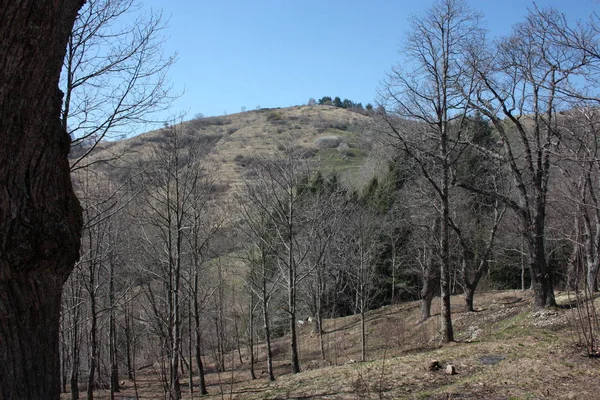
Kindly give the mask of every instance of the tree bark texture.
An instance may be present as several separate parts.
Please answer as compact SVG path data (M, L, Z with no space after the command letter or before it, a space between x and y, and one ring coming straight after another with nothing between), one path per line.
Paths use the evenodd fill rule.
M80 207L72 187L67 158L71 140L60 124L61 96L58 85L66 44L78 10L83 4L84 0L59 0L53 1L15 0L0 2L0 111L0 397L14 399L58 399L60 390L59 325L61 290L78 257L82 220Z

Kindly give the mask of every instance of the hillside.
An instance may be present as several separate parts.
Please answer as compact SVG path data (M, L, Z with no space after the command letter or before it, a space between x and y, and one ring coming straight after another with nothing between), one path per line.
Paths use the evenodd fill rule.
M462 297L452 297L457 342L444 346L439 346L438 325L436 316L423 323L418 322L418 301L385 307L368 313L368 362L359 362L360 354L359 320L357 316L326 320L324 326L325 361L320 358L319 340L308 325L300 328L300 350L303 373L291 374L286 352L287 338L281 338L274 342L276 357L276 382L270 382L265 378L263 348L258 349L257 380L250 380L246 348L241 351L244 364L240 365L237 352L227 354L228 370L218 374L209 360L207 368L208 398L265 399L563 399L596 399L597 391L593 384L600 376L598 360L584 357L576 345L574 313L565 308L531 313L530 292L514 291L495 291L479 294L477 300L479 307L476 313L462 313ZM157 378L147 370L138 372L139 398L162 398L162 390ZM127 381L120 395L124 398L134 394L133 384ZM438 360L443 369L430 371L428 367L432 360ZM444 368L451 363L456 369L456 374L448 375ZM182 383L185 398L190 398L186 378ZM107 392L97 391L98 398L105 398Z
M237 188L248 173L248 169L256 158L271 155L285 147L301 153L303 158L310 158L325 171L335 170L343 176L357 176L371 146L361 138L360 132L370 117L346 109L329 106L297 106L285 108L263 109L216 117L197 118L175 125L183 146L197 146L199 150L197 154L202 156L204 164L216 170L219 184L229 189L229 193ZM91 160L117 159L109 163L112 167L121 165L133 165L149 159L156 144L163 142L164 130L156 130L125 140L102 143L91 156Z

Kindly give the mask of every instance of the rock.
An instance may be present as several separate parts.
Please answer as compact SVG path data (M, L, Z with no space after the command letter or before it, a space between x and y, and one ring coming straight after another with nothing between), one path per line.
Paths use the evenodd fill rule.
M438 360L431 360L428 364L427 369L430 371L434 371L438 370L442 368L441 365Z
M468 336L467 341L471 341L479 338L483 333L482 329L476 326L469 326L467 330L467 334Z
M505 359L507 357L503 355L488 355L480 358L479 360L482 364L487 365L493 365Z
M450 364L448 364L445 369L445 373L449 375L454 375L456 374L456 370L454 366Z

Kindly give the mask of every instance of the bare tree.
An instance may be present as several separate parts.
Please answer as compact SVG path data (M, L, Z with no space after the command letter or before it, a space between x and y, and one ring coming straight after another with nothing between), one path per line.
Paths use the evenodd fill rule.
M154 157L146 168L147 189L141 197L139 217L147 247L148 260L157 282L163 287L162 299L157 297L153 284L147 285L149 299L163 345L169 361L167 388L171 399L181 399L180 376L180 359L182 352L182 330L184 302L182 298L184 287L182 280L185 270L185 263L190 262L187 235L194 212L200 212L198 208L202 199L200 187L204 182L204 170L195 156L194 147L184 146L184 134L179 124L162 129L162 141L155 150ZM193 251L201 251L198 247Z
M380 284L376 270L376 262L379 249L381 229L383 225L375 213L368 209L356 204L351 208L347 208L343 226L339 229L342 237L342 248L336 248L341 262L345 265L344 272L349 276L349 280L354 296L354 312L360 315L361 349L361 360L366 362L367 356L366 322L365 315L377 293L377 289Z
M472 72L464 68L465 56L468 49L483 42L483 34L479 24L480 16L469 8L463 0L439 0L423 15L411 18L412 30L407 37L403 51L404 61L410 70L406 71L399 67L394 68L380 90L383 111L382 116L387 125L389 134L395 139L398 148L416 161L422 174L436 192L440 216L440 272L442 300L442 337L444 342L454 341L450 305L450 259L449 254L450 176L451 168L456 159L456 147L465 127L464 123L474 83Z
M269 381L275 381L273 366L273 357L271 337L270 307L271 301L279 286L280 276L275 265L276 258L272 251L273 231L270 220L260 208L241 202L243 221L241 229L250 241L251 246L243 260L249 268L247 283L253 295L259 299L263 318L263 328L266 351L267 374ZM252 191L251 185L248 189Z
M160 12L142 13L140 5L134 0L88 0L79 13L68 42L60 88L66 93L63 100L61 119L63 128L71 135L73 151L71 165L72 170L83 168L94 161L82 162L104 138L114 138L134 133L136 128L153 121L153 115L169 107L173 99L166 76L175 56L165 57L162 52L163 32L166 24ZM126 17L132 17L132 22L126 25L121 22Z
M268 225L273 231L273 241L267 244L272 248L271 252L276 255L276 263L281 272L287 291L287 302L288 326L290 333L291 363L293 373L301 372L298 351L296 323L297 303L297 292L299 283L310 274L310 270L300 270L305 264L309 250L302 239L302 233L309 232L313 221L304 211L304 200L308 194L306 184L310 176L311 169L306 160L302 160L302 154L289 145L282 145L283 153L279 158L261 160L257 162L255 170L256 174L252 184L248 186L247 195L247 201L260 212L268 218Z
M511 35L486 53L473 53L471 64L478 80L477 96L471 104L490 119L503 145L502 151L487 153L492 157L504 159L515 186L514 196L496 195L517 214L526 246L536 308L554 305L554 275L548 263L546 250L549 183L552 175L552 156L561 140L561 131L558 121L558 113L571 103L573 86L569 83L572 78L582 73L582 69L589 61L587 52L564 46L556 39L556 25L564 22L560 14L553 10L542 11L536 10L529 13L525 22L515 26ZM471 187L471 189L485 195L486 191Z

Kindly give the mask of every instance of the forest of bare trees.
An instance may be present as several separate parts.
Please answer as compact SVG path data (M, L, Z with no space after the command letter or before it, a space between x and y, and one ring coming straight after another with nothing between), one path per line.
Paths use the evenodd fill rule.
M184 393L207 395L206 372L228 372L235 363L247 365L252 380L262 368L269 381L275 380L273 339L287 336L290 372L301 373L304 364L298 346L298 328L308 323L319 340L319 354L323 361L333 357L324 341L323 319L355 315L360 318L361 360L369 360L368 310L400 302L421 300L421 320L431 319L434 298L441 298L440 342L454 342L451 295L463 295L465 312L476 311L478 289L531 289L535 310L555 306L555 289L588 294L597 292L600 257L600 174L599 139L600 17L595 14L575 24L557 9L532 7L506 38L488 38L480 14L461 0L437 0L430 9L412 17L410 31L401 45L399 63L390 69L378 89L378 108L354 128L371 144L371 159L383 160L384 167L372 172L363 183L350 180L339 171L325 170L316 154L282 139L273 153L255 155L242 181L231 188L219 181L220 168L208 155L208 141L197 132L202 123L167 123L140 154L123 145L101 153L102 145L152 119L150 113L167 108L173 98L165 75L175 58L162 55L160 34L165 25L160 14L151 13L136 20L136 26L113 31L111 21L137 9L133 1L88 0L74 22L80 2L72 2L53 35L66 40L48 45L48 54L29 56L54 69L30 67L40 86L9 79L17 67L1 65L0 93L17 92L42 99L34 112L25 101L15 105L0 97L0 141L9 145L0 148L0 394L9 399L11 394L70 393L70 399L93 399L96 389L108 390L112 400L125 379L138 390L138 373L150 374L160 381L164 399L181 399ZM117 38L114 46L96 52L106 36ZM17 39L0 27L0 42ZM61 108L54 92L60 84L64 94ZM29 117L13 126L14 113ZM67 156L69 134L72 138L70 164ZM62 81L58 76L66 45ZM31 347L20 344L25 331ZM16 362L27 367L10 369ZM18 145L28 139L34 146Z
M164 398L182 398L181 377L188 376L188 392L207 393L204 377L207 362L219 371L228 370L228 355L236 353L240 363L249 362L251 378L256 378L257 343L264 343L266 377L275 381L272 340L288 334L291 372L302 371L297 340L298 321L308 315L320 342L321 359L330 357L322 339L322 319L354 314L360 315L362 360L369 359L365 313L371 309L405 300L422 299L421 319L430 318L433 298L442 298L442 341L454 341L450 295L464 294L465 312L475 311L477 286L484 280L486 287L533 289L535 307L553 306L555 288L597 290L598 234L596 131L598 97L594 91L599 57L597 16L574 26L557 10L532 8L509 37L491 41L482 26L482 17L460 0L443 0L411 20L412 29L401 48L401 62L391 69L379 90L380 107L363 130L384 147L387 166L361 186L347 182L337 172L321 172L319 162L289 144L280 143L278 153L254 157L250 171L233 198L226 196L215 178L220 172L205 160L201 142L194 139L192 125L176 124L165 127L149 158L143 161L123 157L118 167L128 172L115 174L86 162L73 175L83 207L85 220L81 257L64 290L61 328L62 388L71 387L71 398L79 398L78 385L85 385L90 399L94 388L105 387L115 393L123 376L135 383L138 370L149 369L163 382Z

